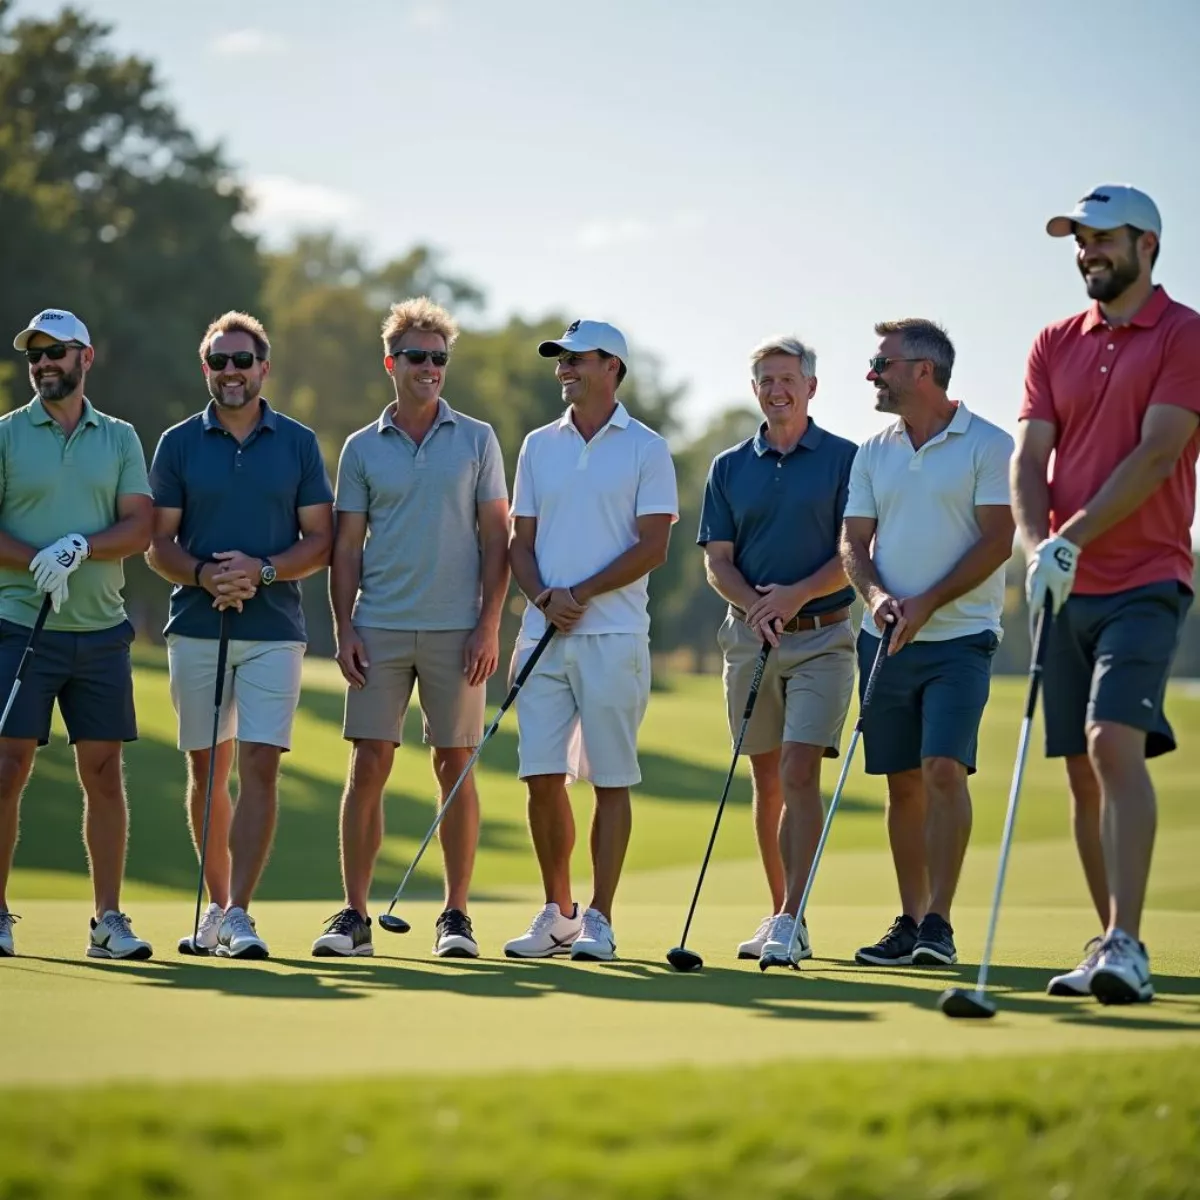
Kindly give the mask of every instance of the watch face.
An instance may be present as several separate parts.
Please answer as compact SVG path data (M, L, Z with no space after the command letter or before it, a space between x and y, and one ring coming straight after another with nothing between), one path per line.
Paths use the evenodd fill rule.
M265 585L269 585L275 581L277 573L274 565L264 564L261 571L261 583Z

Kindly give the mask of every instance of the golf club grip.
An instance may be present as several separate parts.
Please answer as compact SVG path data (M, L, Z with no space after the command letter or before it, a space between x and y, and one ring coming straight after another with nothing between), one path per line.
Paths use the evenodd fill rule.
M742 729L743 733L753 712L771 648L770 643L764 641L757 660L752 678L742 719ZM739 736L739 750L741 740Z
M36 619L18 665L14 680L13 697L9 699L15 698L16 689L23 679L28 662L33 656L36 651L36 647L52 606L52 602L50 594L46 592ZM6 721L8 711L6 706L4 717Z
M224 679L226 671L229 645L228 609L221 610L217 657L214 708L219 711L222 703Z
M41 604L33 629L31 641L40 634L43 629L52 607L52 601L50 593L46 593Z
M528 678L542 654L558 630L555 625L548 623L545 631L516 677L510 690L500 707L499 713L506 711L516 699L517 694Z
M1031 719L1035 710L1053 622L1053 602L1048 593L1043 608L1038 618L1026 705L1024 716Z
M872 665L865 686L860 706L860 721L862 712L867 708L873 696L877 678L883 662L887 657L894 628L893 623L887 623L883 629Z

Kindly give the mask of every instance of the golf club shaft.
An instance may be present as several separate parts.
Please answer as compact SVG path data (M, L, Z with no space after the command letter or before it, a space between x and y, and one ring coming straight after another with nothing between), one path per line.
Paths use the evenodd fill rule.
M862 730L864 716L874 692L878 675L884 660L888 654L894 626L889 623L883 629L865 688L851 739L844 758L838 781L833 794L795 918L789 948L789 959L795 951L811 891L815 882L816 875L848 775Z
M1046 603L1038 619L1025 711L1022 723L999 856L997 876L987 934L976 985L976 994L982 996L985 990L987 974L992 955L1002 893L1015 825L1015 821L1043 668L1052 623L1053 601L1047 596Z
M733 756L721 796L712 830L686 920L680 946L686 946L687 938L720 824L722 815L740 753L743 740L754 709L771 647L769 643L764 641L756 663L742 720L735 744Z
M192 944L193 950L197 950L198 931L205 887L205 871L218 740L220 716L223 697L223 687L227 661L229 640L228 609L221 609L220 617L214 700L213 722L199 853L199 874Z
M36 651L36 647L52 605L51 595L46 592L29 638L18 666L10 692L0 717L0 736L2 734L19 691L27 665Z
M386 911L390 914L438 829L453 800L478 759L483 749L497 728L503 715L513 703L543 652L555 634L556 626L547 623L547 628L514 681L510 690L445 800L440 806L432 823L402 879Z

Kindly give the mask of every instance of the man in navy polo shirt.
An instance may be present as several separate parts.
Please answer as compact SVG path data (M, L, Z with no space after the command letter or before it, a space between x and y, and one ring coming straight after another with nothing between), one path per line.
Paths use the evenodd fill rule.
M270 408L260 391L270 371L268 335L259 320L244 313L229 311L211 324L200 343L200 357L212 401L204 410L162 434L149 474L155 502L155 530L147 561L174 585L167 627L171 692L179 723L179 747L188 755L188 805L193 838L199 849L209 757L220 613L229 608L230 645L219 730L205 875L211 901L199 927L198 947L226 957L265 958L268 952L247 910L270 850L276 820L278 775L282 751L289 749L306 639L299 581L328 565L332 543L332 490L313 431ZM235 736L239 742L237 806L232 807L228 785ZM180 951L190 947L191 935L180 942Z
M716 456L709 471L697 541L705 549L708 582L731 606L717 637L725 658L724 683L731 733L736 736L763 640L773 647L743 744L752 766L755 825L773 909L752 937L738 946L739 959L789 953L801 895L811 868L824 817L819 785L823 757L835 757L853 688L855 656L849 609L853 596L839 559L838 542L856 445L819 428L807 412L817 387L815 351L793 336L769 339L751 354L752 386L766 420L754 437ZM807 930L803 922L794 952L797 960L812 956Z

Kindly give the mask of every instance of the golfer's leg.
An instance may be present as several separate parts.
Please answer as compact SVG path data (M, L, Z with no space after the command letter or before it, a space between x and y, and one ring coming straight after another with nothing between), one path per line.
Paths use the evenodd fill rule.
M216 754L205 863L205 883L210 900L224 909L229 906L230 884L230 864L229 835L232 816L232 802L229 787L229 776L233 760L234 740L219 742ZM204 825L210 750L206 748L187 752L187 809L192 842L199 856Z
M277 785L282 747L255 742L240 742L238 749L238 797L230 827L229 841L231 862L230 907L248 909L270 852L277 818Z
M78 776L85 798L84 834L91 872L97 918L107 911L120 911L120 893L124 870L127 839L128 817L122 766L122 743L118 741L85 741L76 742L75 749Z
M785 820L784 793L781 772L782 746L773 750L750 756L754 829L771 899L771 912L776 913L782 911L786 889L786 877L781 848L785 833L783 827Z
M919 924L929 909L930 886L926 850L926 827L927 807L924 780L920 768L888 775L886 824L903 913Z
M613 904L631 834L632 824L631 798L629 787L596 787L590 846L593 869L593 892L589 907L603 914L611 923Z
M20 799L32 771L37 744L36 738L20 739L5 737L0 739L0 910L8 910L7 884L11 871L18 834Z
M926 854L930 890L928 912L937 914L949 923L951 906L956 891L972 827L972 807L967 785L967 770L962 763L947 757L931 757L923 760L922 777L926 799Z
M1101 829L1102 800L1100 782L1087 754L1071 756L1065 759L1072 805L1072 825L1074 838L1090 896L1102 928L1108 927L1110 912L1110 899Z
M402 743L404 721L415 680L416 633L358 627L370 665L363 689L347 688L343 736L352 743L347 779L340 810L340 856L346 906L354 909L366 920L368 900L374 867L383 839L383 795L394 761L395 748Z
M790 741L783 745L781 769L784 801L786 815L779 828L779 846L786 873L786 895L781 909L794 917L798 914L799 904L812 867L824 820L824 812L820 790L821 768L825 747Z
M473 771L463 778L449 810L439 826L438 834L443 853L445 881L445 908L467 912L470 883L473 872L480 825L479 799ZM467 765L473 752L470 747L435 747L433 751L433 765L439 788L439 804L443 805Z
M527 777L529 827L542 879L546 902L557 904L561 913L570 914L574 908L570 880L570 858L575 844L575 826L564 774L534 775Z

